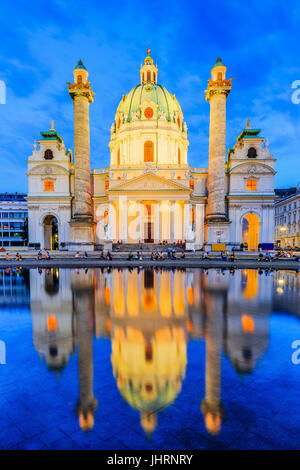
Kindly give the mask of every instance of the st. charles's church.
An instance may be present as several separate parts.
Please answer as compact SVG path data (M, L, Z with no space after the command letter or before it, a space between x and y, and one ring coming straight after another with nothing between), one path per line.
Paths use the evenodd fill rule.
M141 243L151 244L184 242L188 250L230 248L243 244L250 250L257 250L259 244L273 242L274 215L274 173L275 159L270 152L267 139L260 136L260 129L251 128L249 120L237 138L235 145L226 152L226 103L232 87L232 79L226 79L226 67L219 57L212 69L205 96L210 106L209 149L208 168L192 168L188 162L188 139L187 126L178 100L158 80L158 69L148 51L140 70L140 83L122 98L116 111L111 129L109 168L90 169L90 157L89 106L94 102L94 96L85 66L79 61L73 72L75 81L67 86L74 105L74 154L66 148L52 121L50 130L41 133L41 139L34 143L33 151L28 160L28 198L29 246L44 249L93 250L100 246L110 249L117 240L126 246Z

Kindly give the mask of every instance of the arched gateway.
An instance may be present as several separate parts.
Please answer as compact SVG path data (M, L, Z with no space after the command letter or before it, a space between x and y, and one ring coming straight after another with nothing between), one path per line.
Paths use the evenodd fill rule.
M52 215L47 215L44 219L43 223L44 235L44 249L49 250L57 250L58 248L59 241L58 240L58 222L56 217Z
M242 243L247 246L248 251L257 251L259 242L259 223L260 225L259 217L255 214L247 214L243 217L242 224Z

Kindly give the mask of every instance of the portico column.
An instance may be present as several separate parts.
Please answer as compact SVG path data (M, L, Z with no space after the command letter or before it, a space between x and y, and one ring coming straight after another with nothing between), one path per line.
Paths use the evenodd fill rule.
M127 242L127 218L128 214L127 199L126 197L124 200L123 198L123 242Z
M196 243L202 246L204 241L204 229L203 225L204 217L204 213L203 206L199 204L195 204L195 235Z
M173 200L171 203L171 225L170 229L171 233L170 232L171 243L175 242L174 241L174 227L175 211L175 203Z
M108 224L110 228L110 234L113 241L115 238L115 226L113 214L113 203L111 202L109 202L108 209Z
M161 232L160 215L160 202L157 202L156 207L156 243L159 243L161 239Z
M189 218L189 203L185 201L184 206L184 239L186 242L187 232L188 234Z
M138 202L138 235L138 239L139 243L141 241L142 243L142 211L143 207L141 202Z

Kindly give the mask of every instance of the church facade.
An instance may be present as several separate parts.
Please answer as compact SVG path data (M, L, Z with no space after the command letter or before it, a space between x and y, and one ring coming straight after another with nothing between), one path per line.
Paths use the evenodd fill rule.
M52 124L49 131L43 132L28 161L28 196L29 246L44 249L92 250L100 246L111 249L113 243L118 241L129 245L139 243L184 242L187 249L230 249L243 243L249 250L257 250L259 243L272 243L274 226L274 188L275 160L269 149L267 140L260 136L260 129L252 129L248 123L239 135L233 148L226 153L226 103L232 86L231 79L226 79L226 67L219 58L212 69L205 96L210 105L209 158L208 169L191 167L188 162L188 132L181 108L175 96L158 83L158 69L149 52L140 70L140 83L121 99L111 129L110 148L110 164L107 169L90 169L89 105L95 100L86 69L80 60L74 71L74 83L68 83L68 90L74 105L74 158L71 150L67 150L62 139Z

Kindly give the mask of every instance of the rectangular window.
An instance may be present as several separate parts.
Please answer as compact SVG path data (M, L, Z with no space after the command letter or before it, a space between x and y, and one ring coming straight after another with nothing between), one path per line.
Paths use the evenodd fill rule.
M44 181L44 191L54 191L54 181Z
M257 182L256 180L248 179L246 183L246 187L247 191L253 191L257 189Z

